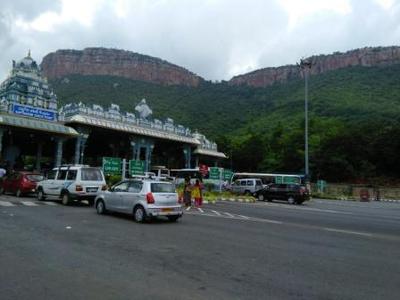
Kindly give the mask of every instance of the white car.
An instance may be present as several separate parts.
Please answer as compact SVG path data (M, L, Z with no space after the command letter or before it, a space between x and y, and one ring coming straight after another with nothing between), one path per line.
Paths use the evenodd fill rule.
M111 187L108 191L101 193L96 197L95 202L96 209L98 214L103 214L109 211L113 211L131 214L136 222L142 222L153 217L166 216L172 222L177 221L183 214L182 205L173 183L164 181L149 179L131 179L122 181Z
M39 182L36 189L38 200L50 199L57 200L61 200L64 205L68 205L72 200L88 200L89 205L93 205L95 198L101 191L105 191L107 188L103 172L100 168L91 167L86 165L69 165L67 166L62 166L52 169L47 175L45 180Z

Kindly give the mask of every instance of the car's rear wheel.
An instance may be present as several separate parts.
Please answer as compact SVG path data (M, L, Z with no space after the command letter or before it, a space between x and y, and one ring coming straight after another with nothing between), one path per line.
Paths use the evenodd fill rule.
M293 196L289 196L287 201L288 201L289 204L295 204L296 202L294 197Z
M259 194L258 195L258 200L261 201L265 201L265 198L263 194L261 193Z
M143 207L141 206L137 206L134 210L133 216L135 221L135 222L142 223L146 220L146 213Z
M176 222L179 218L179 216L175 215L171 216L167 216L168 220L171 222Z
M37 192L37 198L40 202L41 201L45 200L45 196L43 190L41 189L40 188Z
M62 196L62 200L61 201L63 205L69 205L70 203L70 197L68 193L64 193Z
M104 203L103 200L99 200L96 205L96 210L98 214L105 214L107 211Z
M21 197L22 195L22 191L19 189L17 189L16 193L16 197Z

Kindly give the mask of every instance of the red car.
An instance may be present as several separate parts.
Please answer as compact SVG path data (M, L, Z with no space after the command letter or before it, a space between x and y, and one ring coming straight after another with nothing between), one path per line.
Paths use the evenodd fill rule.
M25 171L15 172L7 176L2 178L0 182L0 194L7 193L12 193L19 197L23 195L35 192L37 183L38 182L44 179L44 178L41 174Z

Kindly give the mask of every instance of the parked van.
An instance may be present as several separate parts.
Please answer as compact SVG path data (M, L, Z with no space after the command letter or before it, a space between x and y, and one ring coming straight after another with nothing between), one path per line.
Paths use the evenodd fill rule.
M238 179L234 181L231 187L232 192L242 194L250 195L262 189L263 187L261 179L255 178L247 178L245 179Z

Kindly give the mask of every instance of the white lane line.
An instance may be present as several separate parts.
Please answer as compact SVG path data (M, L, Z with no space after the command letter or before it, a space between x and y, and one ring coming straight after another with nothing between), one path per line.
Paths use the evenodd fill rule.
M236 215L239 217L246 219L251 219L249 217L241 215Z
M8 207L15 206L15 205L10 202L2 201L0 201L0 206Z
M54 202L40 202L46 205L53 206L57 206L58 204Z
M360 232L345 230L336 229L332 228L323 228L324 230L332 232L336 232L340 233L351 234L355 235L366 236L371 237L372 235L372 234Z
M34 203L35 202L25 201L21 201L21 203L27 206L38 206L38 204Z
M262 222L274 224L283 224L283 222L279 221L272 220L268 219L256 218L252 218L248 220L252 221L261 222Z
M200 211L201 213L205 213L204 212L201 208L197 208L199 212Z
M211 214L205 213L200 215L203 216L219 218L234 220L238 220L256 222L261 222L275 224L283 224L283 222L279 221L272 220L268 219L257 218L253 218L249 217L246 219L245 218L241 219L237 218L241 215L235 215L237 216L224 212L226 213L222 214L216 211L210 210L216 214ZM195 215L199 216L199 214L198 214L191 212L187 212L186 215ZM240 217L244 217L246 216L242 216Z
M186 209L186 211L189 211L191 208L191 206L188 206Z

